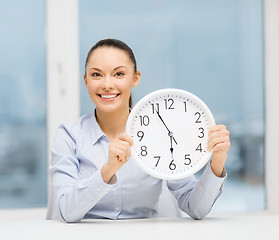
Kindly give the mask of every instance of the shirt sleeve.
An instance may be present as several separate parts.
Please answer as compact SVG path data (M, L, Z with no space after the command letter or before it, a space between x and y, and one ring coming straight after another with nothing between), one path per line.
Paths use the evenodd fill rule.
M195 219L203 219L210 211L215 202L222 192L224 183L227 177L227 174L225 170L223 172L223 177L220 178L214 175L209 162L199 180L192 176L182 180L174 181L167 181L167 185L170 191L175 197L177 201L179 208L190 216Z
M50 181L49 200L47 218L50 219L59 219L68 222L79 222L91 208L107 193L112 189L116 179L113 177L108 185L103 181L100 170L96 170L89 178L80 180L79 177L79 162L77 158L75 158L75 141L64 128L59 128L51 151L51 163L49 169Z

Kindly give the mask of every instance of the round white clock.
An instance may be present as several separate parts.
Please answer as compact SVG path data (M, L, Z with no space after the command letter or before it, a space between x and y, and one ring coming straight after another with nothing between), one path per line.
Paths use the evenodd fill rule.
M129 116L126 126L126 132L133 138L133 146L131 147L132 157L145 172L155 177L163 179L172 180L182 179L194 174L198 171L207 163L213 153L207 151L208 133L211 126L215 124L213 116L206 104L200 99L192 93L178 89L163 89L151 93L142 98L133 108Z

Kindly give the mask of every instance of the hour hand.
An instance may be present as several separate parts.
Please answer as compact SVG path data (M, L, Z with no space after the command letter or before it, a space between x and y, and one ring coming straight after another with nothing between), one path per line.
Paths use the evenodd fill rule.
M173 148L172 141L173 137L171 135L170 140L171 146L170 150L172 159L173 159Z

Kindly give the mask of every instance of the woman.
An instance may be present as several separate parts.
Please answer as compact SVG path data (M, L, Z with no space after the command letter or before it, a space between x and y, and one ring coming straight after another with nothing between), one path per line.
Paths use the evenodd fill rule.
M130 158L131 154L132 139L124 132L131 105L131 89L139 84L141 75L137 69L135 57L131 49L123 42L113 39L106 39L98 42L91 48L86 59L84 81L91 99L96 106L94 113L82 116L75 125L60 125L52 149L52 160L50 166L50 175L51 183L47 219L58 219L68 222L77 222L84 218L104 218L117 219L153 217L157 215L158 198L161 192L162 180L150 176L140 170ZM226 176L224 165L227 158L227 152L230 146L229 133L225 126L219 125L211 127L209 134L208 150L213 149L213 156L211 162L207 166L198 181L194 176L178 181L167 181L167 185L172 194L176 197L179 208L195 219L201 219L206 216L221 192Z

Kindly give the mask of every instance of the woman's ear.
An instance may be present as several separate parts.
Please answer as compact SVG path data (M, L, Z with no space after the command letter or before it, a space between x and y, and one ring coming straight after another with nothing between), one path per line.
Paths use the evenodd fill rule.
M86 74L83 75L85 85L87 88L87 81Z
M140 82L141 74L139 71L137 71L134 76L133 83L132 87L136 87L139 83Z

